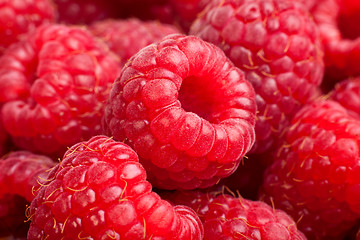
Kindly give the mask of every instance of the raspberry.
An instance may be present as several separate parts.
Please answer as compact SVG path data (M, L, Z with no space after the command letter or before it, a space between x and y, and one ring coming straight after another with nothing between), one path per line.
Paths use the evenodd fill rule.
M32 153L24 151L17 151L4 156L0 160L0 236L3 234L7 235L26 236L26 234L29 224L24 224L26 204L32 200L36 191L44 182L42 180L47 175L46 171L54 165L53 161L49 158L44 156L32 154Z
M157 187L167 189L181 188L185 189L204 188L215 184L218 180L231 174L237 167L242 157L250 150L254 141L255 106L254 93L251 84L246 81L242 72L232 64L219 48L193 36L171 35L159 42L144 48L131 58L128 65L123 69L119 79L114 84L106 107L104 120L106 131L116 139L121 141L125 140L139 154L141 162L147 170L151 182Z
M189 30L191 25L196 18L197 16L205 7L210 1L208 0L169 0L174 12L175 12L177 21L184 30L186 32L190 31Z
M170 34L179 33L178 29L171 25L164 24L154 21L143 21L133 18L134 19L120 20L107 20L96 22L89 27L90 31L96 36L102 38L107 44L111 50L119 56L123 66L130 57L146 46L152 43L160 40L164 37Z
M360 119L360 77L356 77L358 78L351 78L343 81L339 83L335 86L335 88L331 94L331 98L336 101L340 103L343 107L347 109L349 114L355 118L356 118Z
M34 197L35 191L41 184L41 179L44 179L47 174L45 171L55 165L52 160L46 156L34 154L26 151L16 151L4 156L0 159L0 198L2 195L11 194L18 195L24 198L28 201L31 202Z
M96 41L94 37L84 29L53 24L41 26L25 40L11 46L0 59L0 102L4 102L2 109L2 117L5 129L9 132L15 144L20 148L50 155L57 157L65 151L66 147L83 139L87 139L94 135L101 133L101 117L103 113L104 103L108 96L112 84L120 72L119 63L102 42Z
M118 16L119 7L116 1L110 0L112 1L94 0L53 0L56 5L58 12L58 16L59 14L58 20L60 23L73 24L89 24L101 20L108 18L114 18Z
M356 223L360 216L360 192L359 188L360 184L359 172L360 166L359 156L360 128L360 120L350 117L346 110L337 103L329 100L323 100L306 106L298 112L292 121L292 125L287 134L283 146L278 150L276 159L270 168L266 170L261 195L268 203L273 202L277 208L283 209L297 221L299 229L303 231L309 239L339 239Z
M151 184L146 179L146 172L139 162L136 153L129 147L104 136L96 136L85 142L78 143L70 148L65 154L63 160L49 173L47 184L42 187L30 207L31 224L28 234L28 240L48 238L53 240L81 238L96 239L168 239L201 240L203 236L203 230L200 220L190 208L183 206L172 207L170 203L160 198L156 193L152 192Z
M2 0L0 3L0 56L5 49L13 43L25 38L26 33L33 31L38 26L44 23L49 22L54 22L56 14L56 12L51 0Z
M174 199L176 204L185 204L197 211L203 222L204 226L204 239L211 240L259 239L266 240L281 240L279 239L295 240L306 239L304 235L297 229L296 224L286 213L281 210L274 209L265 203L258 201L253 201L242 198L237 198L227 194L206 193L196 192L183 192L175 193Z
M357 0L348 0L339 1L335 0L321 0L312 8L310 10L319 28L325 50L326 80L324 84L332 85L332 83L349 77L360 75L360 66L357 64L360 60L360 28L358 23L360 19L359 15L360 11L360 6Z
M301 106L316 97L317 87L321 83L324 69L320 40L317 28L303 5L294 1L280 0L227 0L223 1L217 0L208 5L191 27L190 33L219 46L238 68L244 71L247 79L252 83L256 93L256 101L258 109L256 125L256 141L251 153L262 153L275 147L277 142L282 136L289 124L291 119Z

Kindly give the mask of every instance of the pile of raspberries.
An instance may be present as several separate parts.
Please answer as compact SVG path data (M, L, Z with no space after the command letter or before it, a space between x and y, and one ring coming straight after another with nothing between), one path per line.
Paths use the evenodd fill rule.
M360 1L354 0L0 0L0 240L320 240L360 240Z

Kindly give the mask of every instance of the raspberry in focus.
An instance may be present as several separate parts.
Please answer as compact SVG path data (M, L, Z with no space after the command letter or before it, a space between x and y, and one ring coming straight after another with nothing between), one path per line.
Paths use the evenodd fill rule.
M296 224L291 217L281 210L275 209L263 202L257 201L252 201L241 197L237 197L221 192L209 192L205 193L198 191L177 191L166 196L175 204L183 204L192 208L197 212L204 225L204 240L234 240L238 239L275 240L306 240L304 234L297 229Z
M237 167L241 159L250 149L255 141L254 128L256 107L253 88L249 82L245 80L243 72L234 66L219 48L194 36L171 35L159 42L144 48L131 58L128 63L122 70L120 77L114 84L106 107L104 121L105 130L109 136L113 136L117 140L126 142L139 154L141 162L147 171L150 180L156 187L168 189L184 189L205 188L215 184L218 180L231 174Z
M152 190L152 186L146 179L146 171L139 162L136 154L130 147L104 136L96 136L85 142L81 142L73 146L64 154L64 158L48 175L47 183L41 187L37 195L31 204L30 209L31 224L28 234L28 240L32 240L46 238L54 240L79 238L128 240L141 239L195 240L203 240L203 227L195 212L186 206L173 206L168 202L162 199Z
M61 156L65 152L66 147L95 135L101 133L101 118L103 114L104 103L108 97L111 86L120 73L120 64L117 57L107 49L104 43L98 41L87 31L81 28L52 24L48 24L40 27L25 40L11 46L0 58L0 102L4 103L2 109L2 118L5 129L11 136L14 143L20 148L57 157Z
M256 130L256 141L251 153L261 153L274 149L289 125L292 117L302 106L317 97L317 88L322 80L324 68L322 47L317 27L304 6L294 1L280 0L215 0L208 5L191 26L190 33L219 46L238 68L244 71L246 79L250 81L256 92L257 113Z
M277 152L277 157L273 164L266 170L262 187L261 197L269 203L273 203L275 207L283 210L293 217L298 224L299 229L303 231L309 239L342 239L348 230L352 228L358 222L360 211L360 191L359 187L360 183L359 173L360 169L359 153L360 131L360 124L359 120L350 116L345 108L333 101L327 100L322 100L312 104L308 104L297 113L292 121L292 125L286 136L286 140Z

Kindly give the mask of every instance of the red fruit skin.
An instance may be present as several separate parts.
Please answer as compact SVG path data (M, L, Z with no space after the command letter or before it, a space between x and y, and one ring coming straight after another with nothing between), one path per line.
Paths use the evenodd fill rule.
M277 143L288 127L292 117L302 106L317 97L317 88L322 80L324 68L322 48L317 27L303 5L294 1L280 0L228 0L222 1L218 0L210 3L191 26L190 33L219 46L238 68L244 71L247 80L251 81L256 93L256 102L258 108L256 126L256 141L251 153L262 153L276 148Z
M254 92L251 86L244 78L242 72L231 63L219 48L194 36L170 35L159 42L142 49L130 59L129 63L123 69L119 79L114 84L105 110L104 123L105 131L115 139L126 142L139 154L141 162L147 171L150 180L157 188L172 189L184 189L205 188L215 184L218 180L231 174L237 167L241 159L252 147L254 140L255 107Z
M330 94L331 98L339 103L345 108L346 108L348 112L352 117L360 119L360 77L355 77L357 78L352 78L344 80L337 84L336 85L334 89Z
M101 133L101 119L103 112L104 103L108 96L112 83L118 76L120 69L118 60L103 43L98 41L87 31L81 28L52 24L41 26L25 40L11 46L0 59L0 102L4 103L2 109L2 119L5 129L11 136L13 141L17 147L39 153L48 154L56 158L65 152L66 147L83 139L87 139L94 135Z
M42 180L46 178L47 172L45 172L56 164L49 158L45 156L39 155L24 151L16 151L4 156L0 159L0 236L4 236L25 237L29 226L25 214L26 207L33 198L37 192L36 190L43 184L47 184Z
M143 48L152 43L159 41L164 37L171 34L180 33L180 32L175 26L154 21L142 21L133 17L132 19L120 20L114 20L110 19L96 22L88 27L92 34L103 39L110 49L119 56L122 66L130 59L129 58Z
M285 142L282 147L278 149L276 159L272 165L266 170L261 192L261 199L273 203L276 207L285 211L295 219L299 227L309 239L341 239L346 233L351 228L358 222L360 211L359 196L360 192L358 188L360 181L358 172L360 168L359 147L360 140L359 136L360 126L359 120L351 117L343 107L334 101L323 100L306 106L298 112L292 121L292 126L287 133Z
M146 172L139 162L136 153L128 146L104 136L96 136L85 142L81 142L69 148L61 162L50 172L46 184L41 187L30 207L31 224L28 234L28 240L47 238L55 240L80 238L99 239L116 239L127 240L138 239L201 240L203 236L203 227L195 212L184 206L173 206L153 192L151 184L146 179Z
M55 8L51 0L2 0L0 3L0 56L8 46L21 40L22 39L26 38L26 34L35 30L39 26L44 23L54 22L56 17L56 13Z
M109 18L115 18L119 16L119 6L116 1L110 0L111 1L95 0L85 0L87 1L79 0L53 0L56 6L58 14L58 22L66 24L84 24L86 25L91 23Z
M257 201L252 201L241 197L239 198L221 192L214 192L186 191L176 191L172 193L165 194L173 203L186 205L194 209L198 214L204 225L204 240L228 240L245 239L268 240L277 240L281 239L296 240L306 239L303 233L298 230L295 221L282 210L275 209L263 202Z

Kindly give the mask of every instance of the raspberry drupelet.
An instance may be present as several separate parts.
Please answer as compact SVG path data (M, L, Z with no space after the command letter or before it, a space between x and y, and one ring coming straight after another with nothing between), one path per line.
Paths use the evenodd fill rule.
M66 239L96 239L133 240L137 239L198 240L203 240L203 228L200 220L194 211L185 206L173 206L153 192L151 184L146 180L146 171L139 162L136 154L129 146L104 136L96 136L85 142L81 142L71 147L65 154L61 162L49 173L47 181L40 189L37 195L31 204L30 209L31 224L28 234L28 240L49 239L55 240Z
M286 140L277 152L276 159L265 173L261 196L266 202L274 204L276 208L284 210L298 222L298 227L307 235L308 239L341 239L346 233L351 228L357 223L360 216L360 174L359 146L360 140L360 120L350 116L345 108L333 101L327 100L322 100L315 103L307 105L298 112L292 121L292 126L286 136Z
M27 33L35 30L39 26L44 23L54 22L56 17L56 11L52 1L50 0L2 0L0 3L0 56L6 48L12 44L21 40L25 38Z
M255 141L254 129L256 108L254 91L250 83L246 81L242 71L235 67L219 48L194 36L186 36L178 34L169 36L157 43L144 48L131 58L129 62L123 69L119 79L114 83L106 107L104 121L105 131L116 139L128 143L140 155L140 161L147 171L150 180L156 187L168 189L184 189L205 188L214 184L220 179L229 175L237 168L241 159L250 149Z
M282 0L214 0L208 5L191 26L190 33L219 46L238 68L244 71L247 80L251 82L256 92L256 101L258 109L256 125L256 141L251 153L261 153L275 148L276 144L288 127L291 119L303 104L309 102L317 96L317 87L321 83L324 69L322 48L317 28L303 4L294 1Z
M40 27L25 40L11 46L0 58L0 102L4 103L2 107L2 118L5 129L11 136L14 143L20 148L57 157L61 156L65 152L66 147L95 135L101 133L101 120L104 104L107 98L112 84L120 72L120 64L117 57L108 49L104 43L100 42L86 30L80 28L54 24L48 24Z
M111 50L119 56L122 65L124 65L132 55L136 54L140 49L160 40L164 37L168 35L181 32L174 26L167 24L163 24L157 21L142 21L133 17L132 19L120 20L107 19L107 20L95 22L88 27L92 34L103 39Z
M305 235L297 229L296 224L290 216L281 210L275 209L263 202L257 201L252 201L241 197L236 197L232 195L224 194L224 190L217 192L183 191L178 191L165 195L169 200L175 204L182 204L190 207L197 212L204 225L204 240L238 240L236 239L253 240L306 240Z

